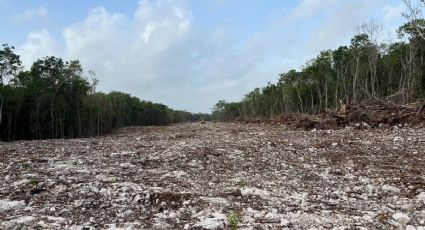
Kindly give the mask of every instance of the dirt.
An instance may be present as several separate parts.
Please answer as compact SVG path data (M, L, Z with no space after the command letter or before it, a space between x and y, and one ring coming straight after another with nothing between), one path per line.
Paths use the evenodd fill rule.
M213 123L207 122L161 127L139 127L122 129L110 135L89 139L26 141L0 144L0 212L0 229L175 229L228 229L237 224L240 229L425 229L425 128L390 126L374 129L359 129L350 126L335 130L289 130L283 125L227 123Z

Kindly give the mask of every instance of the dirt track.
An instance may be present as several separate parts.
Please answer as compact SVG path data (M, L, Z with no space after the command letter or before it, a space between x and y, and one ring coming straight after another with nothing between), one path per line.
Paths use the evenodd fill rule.
M238 222L239 229L307 229L315 227L319 229L401 229L425 226L425 129L391 128L371 130L358 130L351 128L339 130L287 131L284 127L258 124L212 123L203 124L197 123L163 127L146 127L122 129L112 135L89 139L33 141L26 142L0 143L0 178L4 178L0 185L0 229L24 228L83 229L116 227L134 229L215 229L228 228L228 219Z

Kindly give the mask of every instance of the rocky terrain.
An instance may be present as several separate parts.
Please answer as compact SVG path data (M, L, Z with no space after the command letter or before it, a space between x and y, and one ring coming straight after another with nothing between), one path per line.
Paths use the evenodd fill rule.
M386 126L375 129L362 129L351 127L335 130L320 130L302 131L288 130L282 125L226 123L196 123L162 127L141 127L121 129L110 135L88 139L32 141L0 143L0 229L243 229L425 229L425 129L393 126Z

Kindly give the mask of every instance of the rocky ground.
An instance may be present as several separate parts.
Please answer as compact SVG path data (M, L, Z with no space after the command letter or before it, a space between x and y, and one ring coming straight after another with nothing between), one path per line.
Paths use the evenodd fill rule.
M90 139L27 141L0 144L0 229L101 229L105 228L138 229L410 229L425 229L425 129L389 127L362 130L354 128L335 130L290 131L279 125L224 123L195 123L164 127L146 127L122 129L111 135Z

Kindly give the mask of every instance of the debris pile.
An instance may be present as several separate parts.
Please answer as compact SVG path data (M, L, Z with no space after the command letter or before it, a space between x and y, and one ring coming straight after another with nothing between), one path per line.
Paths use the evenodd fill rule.
M231 229L235 227L242 229L408 229L423 230L425 225L425 129L406 127L402 129L393 127L360 130L351 128L332 130L288 130L281 125L228 123L212 123L206 122L163 127L133 127L119 130L113 134L90 139L23 141L0 144L0 229Z
M377 100L372 101L364 101L347 105L343 105L339 111L329 111L314 115L294 113L285 114L269 119L250 118L237 120L246 123L261 123L284 124L290 128L310 130L311 129L337 129L349 126L353 126L360 129L375 128L391 126L404 126L425 127L425 101L419 101L415 103L400 105L390 102L392 101Z

